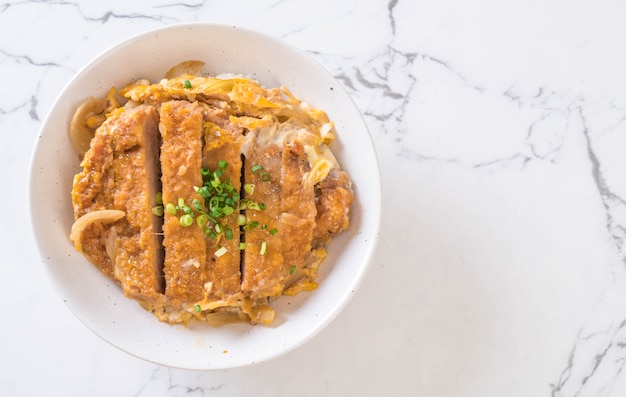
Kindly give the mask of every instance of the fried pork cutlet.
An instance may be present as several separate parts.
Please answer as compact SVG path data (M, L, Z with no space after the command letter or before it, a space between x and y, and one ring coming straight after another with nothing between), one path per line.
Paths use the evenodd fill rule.
M277 297L315 289L318 268L326 256L325 248L334 236L348 227L350 210L354 198L350 178L339 166L328 146L332 138L332 125L325 114L302 103L286 91L267 90L246 79L225 80L188 76L194 82L177 78L150 85L135 83L125 91L130 103L111 112L95 134L81 164L83 170L75 176L72 197L75 219L70 238L78 249L103 273L120 285L125 295L134 299L166 323L184 323L194 319L210 321L211 316L224 314L253 323L271 324L275 314L270 302Z
M203 299L207 281L207 260L205 236L202 229L184 223L187 208L192 209L194 200L202 200L193 187L202 186L203 182L200 170L202 166L202 145L203 115L201 107L197 104L184 101L170 101L162 104L160 111L160 128L162 140L161 152L162 192L162 199L165 206L163 228L163 244L165 251L164 268L167 321L176 322L184 321L193 315L195 303ZM174 211L168 210L173 206L179 207Z
M159 141L157 113L152 106L143 105L126 111L118 111L99 127L82 162L83 170L75 176L72 196L75 215L77 219L84 215L98 211L114 209L125 215L120 219L110 223L94 222L83 232L78 243L86 257L105 274L120 284L125 294L149 306L160 305L164 284L161 272L162 249L159 237L161 229L161 218L152 214L151 209L154 205L155 193L160 189L158 177L159 160L158 155Z

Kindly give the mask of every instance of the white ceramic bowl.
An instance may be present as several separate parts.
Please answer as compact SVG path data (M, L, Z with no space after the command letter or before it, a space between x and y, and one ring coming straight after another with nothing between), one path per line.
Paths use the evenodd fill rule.
M360 113L340 84L319 65L295 49L273 38L237 27L196 23L170 26L145 33L117 45L103 53L80 71L60 94L43 124L34 152L31 167L30 195L34 234L40 250L42 260L58 293L69 308L84 324L103 339L126 352L149 361L169 366L190 369L216 369L237 367L262 362L288 352L313 337L343 309L363 279L377 242L381 205L380 174L370 135ZM293 297L282 297L273 304L278 316L273 326L254 326L243 323L216 327L201 325L173 326L162 323L135 302L124 297L119 287L104 276L79 253L75 250L68 237L73 218L70 195L73 175L79 171L78 158L68 139L67 129L76 106L89 96L104 96L111 86L121 87L133 79L145 77L157 82L171 66L188 59L198 59L207 62L203 70L214 74L231 72L251 76L267 87L287 86L298 97L326 111L335 123L338 137L332 148L342 166L351 175L355 192L355 200L350 228L334 239L328 248L329 256L320 269L318 290Z

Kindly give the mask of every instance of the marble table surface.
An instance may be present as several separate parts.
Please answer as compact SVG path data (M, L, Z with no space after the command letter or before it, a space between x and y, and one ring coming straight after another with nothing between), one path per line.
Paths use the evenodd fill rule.
M626 158L626 53L621 46L626 36L626 3L614 1L496 0L321 0L309 3L294 0L224 1L22 1L0 2L0 153L3 219L0 229L2 287L0 291L0 396L372 396L589 397L626 395ZM49 283L32 236L28 208L28 170L39 127L59 92L78 70L93 57L118 41L157 27L189 21L204 21L250 28L284 40L320 62L346 88L366 118L379 158L383 184L383 215L379 247L363 284L345 310L313 340L284 356L247 368L200 372L163 367L137 359L101 340L70 313Z

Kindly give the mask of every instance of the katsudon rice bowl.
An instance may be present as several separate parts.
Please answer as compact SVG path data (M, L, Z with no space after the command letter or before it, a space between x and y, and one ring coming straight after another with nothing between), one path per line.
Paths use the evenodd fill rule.
M129 354L157 364L189 369L225 369L263 362L289 352L315 336L340 313L360 286L376 248L381 208L380 176L375 152L366 124L347 92L324 68L299 51L270 36L232 26L196 23L169 26L141 34L110 48L81 69L58 96L40 130L31 165L30 193L32 226L44 266L60 298L81 322L104 340ZM109 165L96 154L119 143L109 132L141 124L141 137L154 137L156 143L145 146L134 171L124 171L125 153ZM91 135L77 142L74 115L92 97L103 103L100 120L85 122ZM123 205L119 206L121 181L112 192L92 183L107 178L106 168L116 169L115 180L127 179L127 186L147 185L146 192L132 188L123 191ZM180 148L168 140L173 131L185 131L182 147L198 159L178 164ZM216 214L210 210L216 198L205 192L211 184L232 193ZM134 233L136 255L120 250L120 236ZM127 265L145 260L149 283L135 275L141 270ZM178 117L182 114L197 118L197 133ZM266 150L267 142L279 142L290 149ZM137 219L132 210L138 207L153 213ZM197 176L178 178L184 170L197 168ZM235 270L210 272L216 262ZM323 220L319 213L332 213L337 216ZM277 205L271 192L281 190ZM136 218L143 226L127 227ZM201 280L192 280L199 271L204 271ZM195 296L186 282L195 283ZM266 266L275 266L276 272L266 272ZM193 278L179 275L193 270ZM217 150L227 141L229 150ZM220 139L211 142L209 132ZM260 108L273 110L261 115ZM195 248L199 256L189 257ZM276 247L292 247L282 252ZM258 94L250 103L251 92Z

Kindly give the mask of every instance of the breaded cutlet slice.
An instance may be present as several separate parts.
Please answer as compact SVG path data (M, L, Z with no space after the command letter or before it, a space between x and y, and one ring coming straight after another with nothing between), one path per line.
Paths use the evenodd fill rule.
M165 251L164 268L166 305L165 322L183 322L195 315L195 305L205 297L207 285L207 261L205 236L202 229L194 223L188 226L182 224L181 219L185 214L182 207L194 208L193 201L203 199L194 189L203 185L201 172L202 162L202 143L203 115L201 107L197 104L184 101L170 101L162 104L160 110L160 129L162 140L160 157L161 163L162 199L165 206L163 225L163 244ZM179 206L178 210L173 215L167 210L168 206Z

